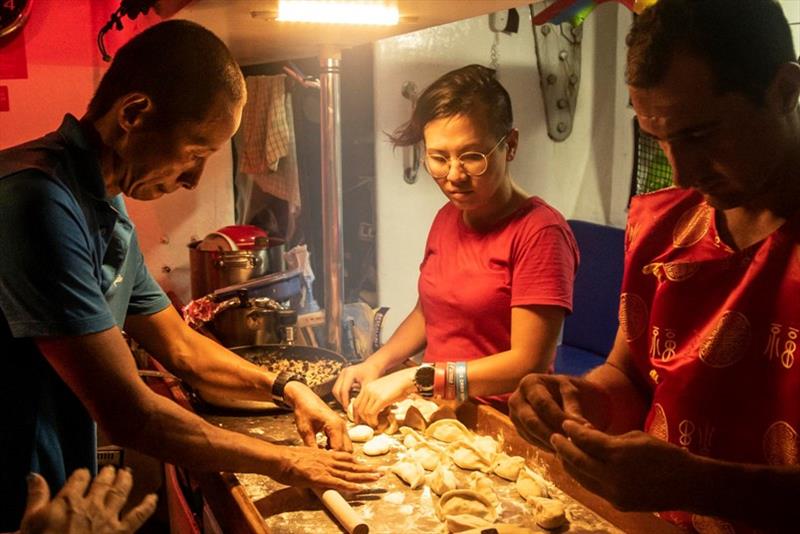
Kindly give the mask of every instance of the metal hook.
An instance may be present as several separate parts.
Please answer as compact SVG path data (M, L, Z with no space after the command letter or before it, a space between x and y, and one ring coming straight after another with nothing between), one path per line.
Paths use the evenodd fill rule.
M403 160L404 168L403 177L405 182L409 184L413 184L417 181L417 177L420 163L421 155L420 144L418 143L410 147L403 147ZM401 87L401 95L412 103L412 112L418 97L416 83L412 81L405 81Z

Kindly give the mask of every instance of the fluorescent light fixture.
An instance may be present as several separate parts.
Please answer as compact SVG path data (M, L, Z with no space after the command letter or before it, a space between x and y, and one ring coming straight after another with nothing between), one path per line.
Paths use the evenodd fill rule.
M332 0L279 0L277 21L288 22L307 22L329 24L384 25L396 25L399 21L399 11L396 5L390 5L384 2L371 2L363 0L346 1Z

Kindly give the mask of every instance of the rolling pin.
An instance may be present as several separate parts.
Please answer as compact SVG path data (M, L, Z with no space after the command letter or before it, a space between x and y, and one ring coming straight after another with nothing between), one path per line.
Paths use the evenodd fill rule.
M316 488L312 490L347 532L351 534L369 534L369 526L341 495L337 490L320 490Z

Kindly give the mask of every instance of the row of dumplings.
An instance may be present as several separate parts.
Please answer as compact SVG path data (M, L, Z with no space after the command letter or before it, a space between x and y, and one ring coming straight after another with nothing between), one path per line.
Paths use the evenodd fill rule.
M449 532L459 532L493 525L497 517L498 500L494 490L494 482L484 473L493 473L502 478L516 483L517 493L534 508L537 525L549 529L560 528L566 521L563 505L560 501L549 498L548 485L545 479L525 465L525 459L519 456L511 456L500 450L499 444L493 437L474 434L456 419L448 418L435 421L420 431L406 426L400 427L403 448L398 440L386 434L373 437L371 431L360 434L352 428L350 434L354 441L368 437L361 451L369 455L386 454L389 450L406 448L407 453L389 469L414 490L426 484L440 497L436 507L437 517L444 522ZM465 484L461 482L451 467L451 463L465 470L472 471Z

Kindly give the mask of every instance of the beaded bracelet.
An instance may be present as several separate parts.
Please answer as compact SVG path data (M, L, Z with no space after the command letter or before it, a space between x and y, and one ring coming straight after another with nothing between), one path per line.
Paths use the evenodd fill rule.
M456 400L460 402L466 401L468 397L468 390L467 367L466 362L455 362L455 384Z

